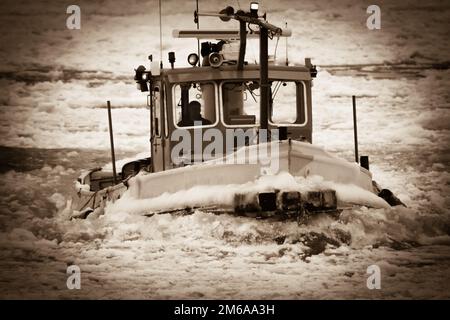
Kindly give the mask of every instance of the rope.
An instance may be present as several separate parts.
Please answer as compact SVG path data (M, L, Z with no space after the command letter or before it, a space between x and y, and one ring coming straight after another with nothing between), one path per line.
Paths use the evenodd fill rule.
M80 209L79 211L82 211L89 203L92 199L92 198L96 196L96 195L98 191L94 192L93 194L88 200ZM95 198L94 199L94 204L95 202Z

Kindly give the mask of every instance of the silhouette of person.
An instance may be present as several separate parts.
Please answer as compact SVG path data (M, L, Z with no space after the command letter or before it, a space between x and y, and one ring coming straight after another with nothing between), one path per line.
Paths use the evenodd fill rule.
M203 118L201 114L201 104L197 101L191 101L188 106L188 111L189 119L182 119L177 125L181 127L184 126L194 126L195 122L201 122L201 125L208 125L212 124L210 120Z

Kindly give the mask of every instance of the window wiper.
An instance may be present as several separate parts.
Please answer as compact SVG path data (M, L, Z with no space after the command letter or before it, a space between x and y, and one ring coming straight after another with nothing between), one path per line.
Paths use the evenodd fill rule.
M248 90L251 94L251 95L253 98L255 102L256 104L257 102L257 100L256 100L254 92L252 91L250 87L246 84L244 84L247 91Z
M279 89L281 86L282 82L280 81L276 83L274 92L272 96L272 100L274 101Z

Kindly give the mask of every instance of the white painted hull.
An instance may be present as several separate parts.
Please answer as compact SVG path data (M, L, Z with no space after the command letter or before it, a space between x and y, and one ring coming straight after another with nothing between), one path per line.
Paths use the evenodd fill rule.
M266 174L274 174L278 172L288 172L295 177L302 177L321 176L324 180L342 184L354 185L369 192L374 193L371 173L357 164L343 160L325 151L321 148L307 143L295 141L277 141L266 145L269 151L265 158L258 150L262 145L256 145L242 148L234 153L222 158L195 165L187 166L156 173L142 173L128 180L128 188L122 183L116 186L107 188L97 192L78 190L78 198L74 207L80 209L90 207L94 209L99 206L103 207L107 201L114 201L121 197L124 192L128 189L129 196L135 199L145 199L157 197L165 193L172 193L198 186L227 185L239 185L253 181ZM276 164L267 165L269 159L278 160ZM235 165L236 159L240 159L240 163Z
M278 172L285 171L294 176L308 177L315 175L321 176L326 180L344 184L353 184L363 189L373 192L372 179L371 173L357 164L348 162L332 155L320 148L307 143L295 141L272 142L279 145L278 154L269 154L266 160L277 157L280 165L265 165L259 156L257 150L259 145L242 148L236 152L218 160L214 160L200 164L165 171L157 173L139 175L130 180L130 193L135 198L152 198L167 192L172 193L201 185L217 185L242 184L254 180L268 171L272 174L278 173L270 170L276 166ZM230 164L240 158L245 163L237 164ZM269 151L274 149L268 148Z

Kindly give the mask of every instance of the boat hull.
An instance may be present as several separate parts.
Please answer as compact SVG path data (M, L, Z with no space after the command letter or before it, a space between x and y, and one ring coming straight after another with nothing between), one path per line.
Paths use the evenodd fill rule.
M108 201L114 201L120 198L127 190L129 198L138 199L145 199L154 198L166 193L173 193L199 186L226 185L240 185L254 181L264 175L272 175L282 172L287 172L296 177L305 177L320 176L324 180L342 184L351 184L370 192L375 193L371 173L355 163L350 163L331 154L316 146L302 142L289 140L244 147L235 152L224 157L199 164L182 167L155 173L141 173L123 183L94 192L79 186L73 206L78 212L89 209L93 210L99 207L103 208ZM262 146L266 147L263 151Z

